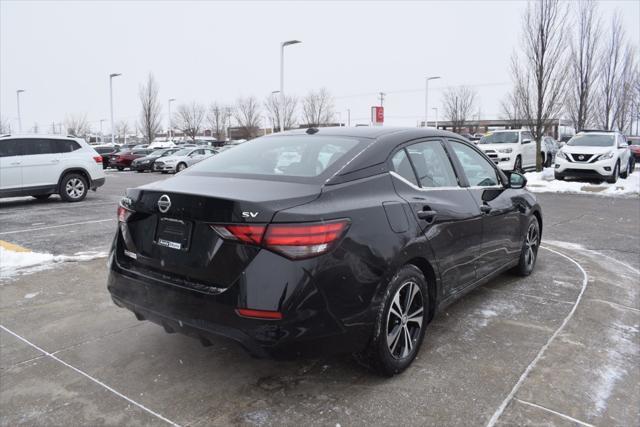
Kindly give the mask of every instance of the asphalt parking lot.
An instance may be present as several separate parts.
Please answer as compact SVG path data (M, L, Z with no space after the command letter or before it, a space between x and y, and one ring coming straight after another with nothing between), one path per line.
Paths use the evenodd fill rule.
M640 199L593 196L542 194L538 197L544 212L543 244L535 273L525 280L506 274L470 294L436 318L427 330L424 345L414 365L402 375L389 379L374 376L347 356L282 362L253 359L234 343L221 339L205 349L198 341L176 334L169 335L156 325L137 321L132 314L113 305L107 293L105 259L61 263L54 268L13 278L0 285L0 425L283 425L640 425ZM115 229L115 204L126 188L167 177L163 175L109 172L106 185L79 204L63 204L56 196L45 202L25 198L0 201L0 239L36 251L70 255L82 252L100 253L107 250Z

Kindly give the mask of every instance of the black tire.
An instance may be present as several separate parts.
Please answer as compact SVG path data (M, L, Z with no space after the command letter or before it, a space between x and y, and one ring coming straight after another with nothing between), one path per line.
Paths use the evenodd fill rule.
M524 172L522 168L522 160L520 156L517 156L517 157L514 164L514 171L518 173L522 173Z
M541 153L541 165L544 167L548 166L547 165L547 159L544 153Z
M564 175L558 173L554 173L554 177L556 180L560 180L561 181L565 179Z
M620 174L620 166L619 162L617 162L614 168L614 170L611 176L606 178L606 182L609 183L613 184L616 183Z
M31 196L38 200L44 200L48 199L51 195L52 194L44 194L40 195L33 195Z
M176 167L176 173L179 172L180 172L187 168L187 165L185 163L181 162Z
M413 265L405 265L396 273L387 286L377 317L372 340L365 351L357 356L358 358L381 375L390 376L401 373L412 363L416 356L422 343L426 327L429 321L429 295L426 281L420 269ZM413 295L413 299L409 303L405 298L409 295Z
M526 276L530 275L534 268L537 260L537 254L540 243L540 229L537 217L532 215L528 222L526 231L523 238L523 242L518 265L513 268L512 272L520 276Z
M126 168L120 166L118 167L117 168L118 171L122 171Z
M71 173L64 176L60 185L60 197L67 202L78 202L83 200L87 195L89 188L88 183L85 177L79 174Z
M627 163L627 166L624 171L621 171L620 176L621 178L625 179L632 173L631 162L630 158Z

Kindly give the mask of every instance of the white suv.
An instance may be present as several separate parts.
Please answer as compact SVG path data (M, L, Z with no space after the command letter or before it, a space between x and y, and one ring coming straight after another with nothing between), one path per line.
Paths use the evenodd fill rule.
M62 199L69 202L76 202L84 199L89 189L95 190L105 183L105 175L102 166L102 157L82 139L70 137L35 135L21 135L17 136L3 135L0 139L0 197L32 196L38 199L46 199L52 194L59 194Z
M610 183L615 183L619 176L626 178L632 171L631 152L624 136L617 132L609 131L587 131L576 134L556 153L555 168L555 179L562 180L566 177L589 178L601 178Z
M486 133L479 141L477 147L483 151L500 169L508 171L522 171L526 169L535 168L536 164L536 144L530 131L529 130L498 130Z

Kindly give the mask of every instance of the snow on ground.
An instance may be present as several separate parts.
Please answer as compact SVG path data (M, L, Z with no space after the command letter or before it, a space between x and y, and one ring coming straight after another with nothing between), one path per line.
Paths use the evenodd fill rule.
M8 279L24 273L37 271L53 267L54 265L65 262L82 261L86 261L98 258L103 258L109 255L105 252L79 252L73 255L55 255L46 253L30 252L20 252L9 250L0 245L0 280Z
M640 171L636 170L626 179L619 178L617 182L614 184L572 180L566 181L554 180L554 172L553 168L546 168L541 172L536 172L524 173L527 180L527 188L533 192L577 193L582 194L597 194L607 196L640 196Z

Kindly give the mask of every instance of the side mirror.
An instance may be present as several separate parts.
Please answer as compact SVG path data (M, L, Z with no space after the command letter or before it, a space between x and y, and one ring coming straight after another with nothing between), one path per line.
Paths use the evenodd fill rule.
M521 189L525 187L527 183L527 179L521 174L516 172L512 172L509 177L509 187L515 189Z
M532 142L532 140L530 139L523 139L522 142L522 144L527 144Z

